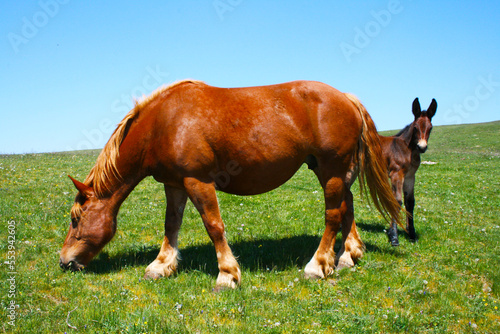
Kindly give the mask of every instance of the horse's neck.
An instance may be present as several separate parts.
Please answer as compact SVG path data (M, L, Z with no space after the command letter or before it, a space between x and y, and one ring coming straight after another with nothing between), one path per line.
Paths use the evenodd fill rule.
M107 194L103 199L103 200L107 201L107 204L113 215L116 216L118 212L121 205L137 185L143 178L125 178L118 182L117 182L113 188Z
M415 146L413 142L412 144L413 134L413 123L412 123L406 127L402 130L396 136L402 139L410 149L415 150L413 149L416 148L411 146Z
M416 148L412 149L411 158L411 164L414 168L418 169L419 165L420 165L421 159L420 154L417 148L415 147Z

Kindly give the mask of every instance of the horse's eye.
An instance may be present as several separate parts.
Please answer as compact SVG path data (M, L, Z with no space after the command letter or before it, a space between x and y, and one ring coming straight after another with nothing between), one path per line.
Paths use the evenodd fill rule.
M71 219L72 225L72 227L75 228L77 227L79 219L77 218L73 218Z

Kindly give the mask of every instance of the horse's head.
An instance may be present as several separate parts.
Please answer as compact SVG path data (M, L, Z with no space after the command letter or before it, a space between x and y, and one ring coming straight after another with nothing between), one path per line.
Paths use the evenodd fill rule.
M83 269L90 261L112 238L116 230L116 223L115 216L105 201L98 198L95 193L93 188L70 177L78 191L74 204L71 210L71 222L68 233L63 245L60 255L60 266L64 269L70 269L74 271Z
M427 149L428 141L432 127L431 119L435 115L437 108L437 103L435 99L433 99L428 109L423 111L422 110L418 98L414 99L412 107L412 111L415 117L413 124L413 131L412 142L416 147L420 153L424 153Z

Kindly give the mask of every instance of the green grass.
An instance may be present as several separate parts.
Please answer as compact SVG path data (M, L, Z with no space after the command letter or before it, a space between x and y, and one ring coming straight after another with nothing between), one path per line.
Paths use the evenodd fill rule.
M303 279L303 268L315 251L324 228L322 191L312 172L303 167L291 181L275 191L260 196L240 197L219 193L220 205L232 251L238 256L242 271L242 286L234 291L213 292L217 271L215 252L196 210L188 203L180 236L181 261L178 274L174 277L152 281L142 279L146 267L156 256L162 239L165 202L162 186L151 179L144 180L123 204L118 217L118 231L114 238L83 273L63 272L58 265L59 253L70 223L69 212L76 192L67 174L83 180L95 161L98 151L0 156L0 262L1 331L21 333L310 333L381 333L400 332L423 333L500 333L500 226L499 218L500 122L485 124L435 127L430 139L430 147L423 159L438 164L421 166L417 175L415 221L419 241L413 245L401 231L399 248L391 248L383 231L387 226L381 216L360 199L355 185L355 216L368 252L355 268L341 270L326 280L312 281ZM15 221L15 298L9 297L8 238L8 221ZM18 306L14 326L9 325L8 308L12 300Z

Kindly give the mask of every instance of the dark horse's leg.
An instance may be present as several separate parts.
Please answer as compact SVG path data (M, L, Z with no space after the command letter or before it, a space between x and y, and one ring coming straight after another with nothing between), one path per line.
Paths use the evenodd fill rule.
M193 177L189 177L184 180L184 184L189 197L197 209L200 214L208 234L214 244L219 268L219 274L216 283L217 288L235 288L241 282L241 274L239 266L235 258L232 253L225 236L224 225L220 214L216 192L214 183L209 181L205 182Z
M187 195L184 190L169 188L165 186L165 192L167 201L167 205L165 221L165 236L159 253L157 257L146 269L145 278L156 278L164 276L169 276L176 271L178 262L178 252L177 248L178 242L178 234L182 221L183 214L187 199Z
M405 177L403 189L404 191L404 195L405 207L408 213L407 220L407 225L406 227L409 234L410 240L414 242L417 239L415 230L413 217L415 202L414 194L415 174Z
M393 193L400 206L402 205L402 200L403 194L402 196L403 189L404 175L403 171L400 170L396 172L391 172L390 178L391 180ZM392 221L390 227L387 231L388 238L392 246L399 246L397 227L396 221Z

